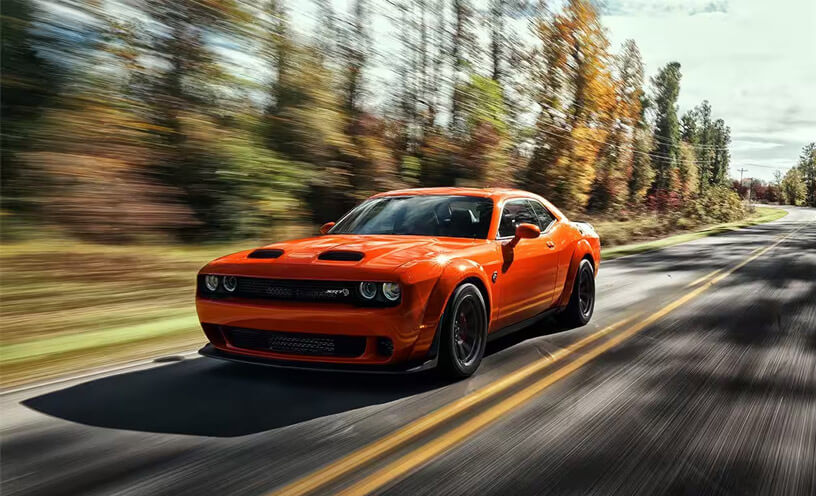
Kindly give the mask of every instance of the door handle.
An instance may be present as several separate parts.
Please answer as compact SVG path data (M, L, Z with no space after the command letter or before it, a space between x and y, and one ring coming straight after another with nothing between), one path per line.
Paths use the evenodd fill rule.
M553 248L555 247L555 243L552 241L548 240L546 243L549 248Z

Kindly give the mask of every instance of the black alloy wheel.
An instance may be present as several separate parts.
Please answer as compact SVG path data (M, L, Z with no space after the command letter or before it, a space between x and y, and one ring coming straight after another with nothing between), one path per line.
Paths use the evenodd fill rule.
M484 354L487 338L488 317L483 296L476 286L469 283L465 283L456 288L448 303L441 322L439 368L448 378L459 379L472 375L478 367Z

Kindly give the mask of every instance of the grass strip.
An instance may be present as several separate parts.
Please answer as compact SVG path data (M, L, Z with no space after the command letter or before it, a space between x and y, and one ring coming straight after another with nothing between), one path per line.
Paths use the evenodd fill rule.
M698 231L680 234L645 242L611 247L602 250L602 260L609 260L629 255L651 251L682 243L747 227L780 219L788 214L787 210L769 207L757 207L755 216L739 221L714 225Z

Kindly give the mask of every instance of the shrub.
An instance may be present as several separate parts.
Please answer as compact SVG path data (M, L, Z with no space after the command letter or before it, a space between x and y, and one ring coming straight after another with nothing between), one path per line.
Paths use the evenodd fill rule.
M704 223L729 222L741 219L745 216L745 208L738 194L730 188L723 186L715 186L707 189L700 196L693 200L687 202L683 212L683 216L689 219Z

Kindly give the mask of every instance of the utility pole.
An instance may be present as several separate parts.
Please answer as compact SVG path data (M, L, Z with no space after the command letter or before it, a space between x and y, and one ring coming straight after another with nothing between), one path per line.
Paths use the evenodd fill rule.
M740 172L740 181L739 183L741 188L743 185L743 176L744 172L747 172L747 169L741 168L737 170ZM750 204L750 190L748 193L748 201Z

